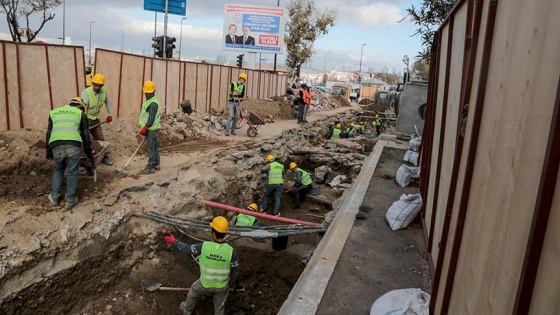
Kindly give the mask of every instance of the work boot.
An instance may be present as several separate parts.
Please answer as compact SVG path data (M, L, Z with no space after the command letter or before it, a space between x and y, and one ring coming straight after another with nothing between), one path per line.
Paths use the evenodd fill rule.
M88 176L94 176L94 172L92 167L86 167L86 172Z
M231 135L235 136L236 135L235 131L232 130L231 133Z
M160 171L161 169L161 168L159 165L154 167L154 171Z
M225 136L229 136L230 134L230 132L228 131L226 131Z
M278 217L281 216L281 213L276 213L278 214L275 214L273 215Z
M153 174L156 171L153 169L146 168L142 170L140 170L138 174L141 175Z
M103 164L110 166L114 165L113 164L112 160L107 156L105 156L102 161Z
M186 314L187 314L186 306L186 302L181 302L180 304L180 308L181 314L185 315Z
M70 201L66 201L65 205L65 209L67 210L71 210L78 202L78 198L74 199L76 200L69 202Z
M51 192L50 194L49 192L48 199L50 202L50 206L58 206L59 202L59 198L53 198Z

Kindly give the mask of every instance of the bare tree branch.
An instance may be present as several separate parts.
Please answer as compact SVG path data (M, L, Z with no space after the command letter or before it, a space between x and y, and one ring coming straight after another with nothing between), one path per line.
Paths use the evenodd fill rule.
M6 15L6 19L12 40L22 42L22 36L20 26L20 19L24 19L26 28L25 31L27 35L26 40L29 42L33 41L48 21L54 19L55 15L49 12L60 4L62 0L0 0L0 13L4 13ZM30 24L30 17L37 14L42 14L40 25L35 31Z

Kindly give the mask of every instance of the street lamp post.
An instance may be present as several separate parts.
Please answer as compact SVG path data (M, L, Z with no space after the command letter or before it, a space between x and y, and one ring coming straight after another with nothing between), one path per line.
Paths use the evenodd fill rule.
M66 0L64 0L63 3L63 27L62 42L64 46L65 44L65 6Z
M91 47L92 31L92 24L97 23L94 21L90 21L89 36L89 63L90 67L92 65L91 58Z
M186 17L183 17L181 20L180 34L179 49L179 60L181 60L182 41L182 31L183 21L186 20Z
M119 31L122 33L121 44L121 52L124 52L124 30Z
M368 44L363 43L365 44L362 44L361 49L360 61L359 68L358 80L360 83L361 79L361 68L362 64L363 48L364 46Z

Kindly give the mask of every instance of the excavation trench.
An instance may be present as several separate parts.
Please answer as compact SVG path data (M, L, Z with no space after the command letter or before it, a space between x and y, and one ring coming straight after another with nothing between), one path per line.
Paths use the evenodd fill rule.
M224 215L230 220L234 214L221 209L202 206L205 199L243 208L250 202L260 203L265 188L266 176L260 172L266 154L274 154L285 166L294 160L302 168L315 174L318 167L329 168L318 184L319 194L303 201L301 209L291 209L291 196L283 194L281 212L284 217L319 223L326 227L334 217L344 191L348 190L359 171L365 157L365 148L372 147L371 140L341 141L325 155L325 134L334 121L349 118L339 117L319 122L305 129L285 131L279 138L243 144L213 153L206 157L184 162L166 177L130 186L102 200L93 201L58 217L69 225L81 220L77 228L55 229L49 232L35 231L35 236L46 234L47 241L43 241L24 258L17 259L13 250L6 255L8 264L2 266L0 284L0 314L178 314L178 304L186 298L186 292L171 292L167 291L143 292L140 284L143 279L150 279L169 287L189 287L199 276L199 267L190 255L180 252L162 241L164 235L172 231L182 242L193 243L209 239L208 231L181 229L136 215L156 210L182 219L208 221L215 215ZM319 240L319 234L289 235L286 250L274 250L271 238L261 243L251 238L231 236L229 243L239 252L241 283L247 290L240 292L231 292L226 305L228 314L276 314L310 258ZM197 314L213 314L212 300L202 300L197 307ZM279 223L264 219L264 226L273 226ZM340 180L332 187L325 184L336 178ZM61 234L66 239L76 239L73 243L60 241ZM289 174L284 187L289 188L292 180Z

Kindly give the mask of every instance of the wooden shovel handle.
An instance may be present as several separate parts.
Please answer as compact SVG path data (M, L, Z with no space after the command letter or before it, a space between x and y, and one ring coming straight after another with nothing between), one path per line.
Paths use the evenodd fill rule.
M173 287L159 287L158 290L165 291L188 291L191 289L189 288Z

